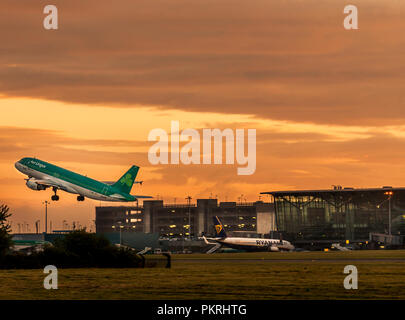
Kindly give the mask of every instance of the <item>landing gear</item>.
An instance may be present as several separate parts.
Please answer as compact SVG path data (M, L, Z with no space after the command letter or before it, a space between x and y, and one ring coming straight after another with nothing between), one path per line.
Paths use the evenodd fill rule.
M52 201L58 201L59 199L59 195L58 197L57 192L58 188L54 187L53 186L53 190L54 194L51 198Z
M84 201L85 199L85 197L80 195L80 196L77 197L77 201Z

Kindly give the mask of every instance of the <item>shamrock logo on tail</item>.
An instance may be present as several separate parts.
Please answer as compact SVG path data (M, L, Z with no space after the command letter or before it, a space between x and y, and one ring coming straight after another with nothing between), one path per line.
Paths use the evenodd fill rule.
M129 187L133 186L132 185L132 175L128 173L128 174L125 175L120 181L120 182L123 186L125 184Z

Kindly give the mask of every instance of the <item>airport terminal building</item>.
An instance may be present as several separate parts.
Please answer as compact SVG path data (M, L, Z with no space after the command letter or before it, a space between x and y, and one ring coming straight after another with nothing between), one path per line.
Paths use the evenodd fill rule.
M164 238L180 238L189 237L191 232L191 237L197 237L204 234L214 236L213 217L218 216L223 224L226 232L235 236L265 236L276 230L274 210L274 203L267 203L260 201L251 203L221 202L219 204L217 199L197 199L196 204L164 204L163 200L145 200L142 206L102 206L96 207L96 233L108 233L121 231L126 232L137 232L158 234Z
M275 215L277 229L284 234L286 238L295 242L316 240L321 241L347 240L354 241L361 241L368 240L370 233L388 234L390 226L389 219L391 214L391 225L392 235L405 234L405 188L394 188L390 187L358 189L336 186L331 190L312 190L274 191L261 193L271 195L274 201Z
M292 241L295 245L311 246L315 244L328 244L347 241L354 242L364 242L370 240L370 234L389 234L391 217L391 235L405 237L405 188L344 188L337 186L332 189L314 190L270 191L261 193L270 195L270 202L259 201L250 203L220 202L216 199L198 199L195 204L166 204L161 200L145 200L142 206L116 206L96 207L96 233L132 232L157 235L161 238L179 238L198 237L204 234L210 236L214 236L213 216L219 216L228 235L244 237L273 237L278 238L281 233L285 240Z

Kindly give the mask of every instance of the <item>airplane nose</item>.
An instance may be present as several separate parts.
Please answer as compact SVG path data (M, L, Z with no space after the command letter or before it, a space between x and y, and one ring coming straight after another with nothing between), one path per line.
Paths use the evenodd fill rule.
M16 162L15 164L15 168L20 171L21 171L21 168L22 166L20 162Z

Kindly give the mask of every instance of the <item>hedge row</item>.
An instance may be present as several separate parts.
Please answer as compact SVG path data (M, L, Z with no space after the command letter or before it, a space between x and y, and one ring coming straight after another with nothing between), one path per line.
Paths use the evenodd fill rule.
M119 248L111 244L107 239L102 236L88 233L84 230L80 230L68 234L64 237L55 241L54 245L46 245L43 251L23 253L24 252L9 252L4 255L0 256L0 268L5 269L28 269L43 268L47 265L54 265L59 268L103 267L114 268L134 268L143 266L144 259L131 250L127 249Z

